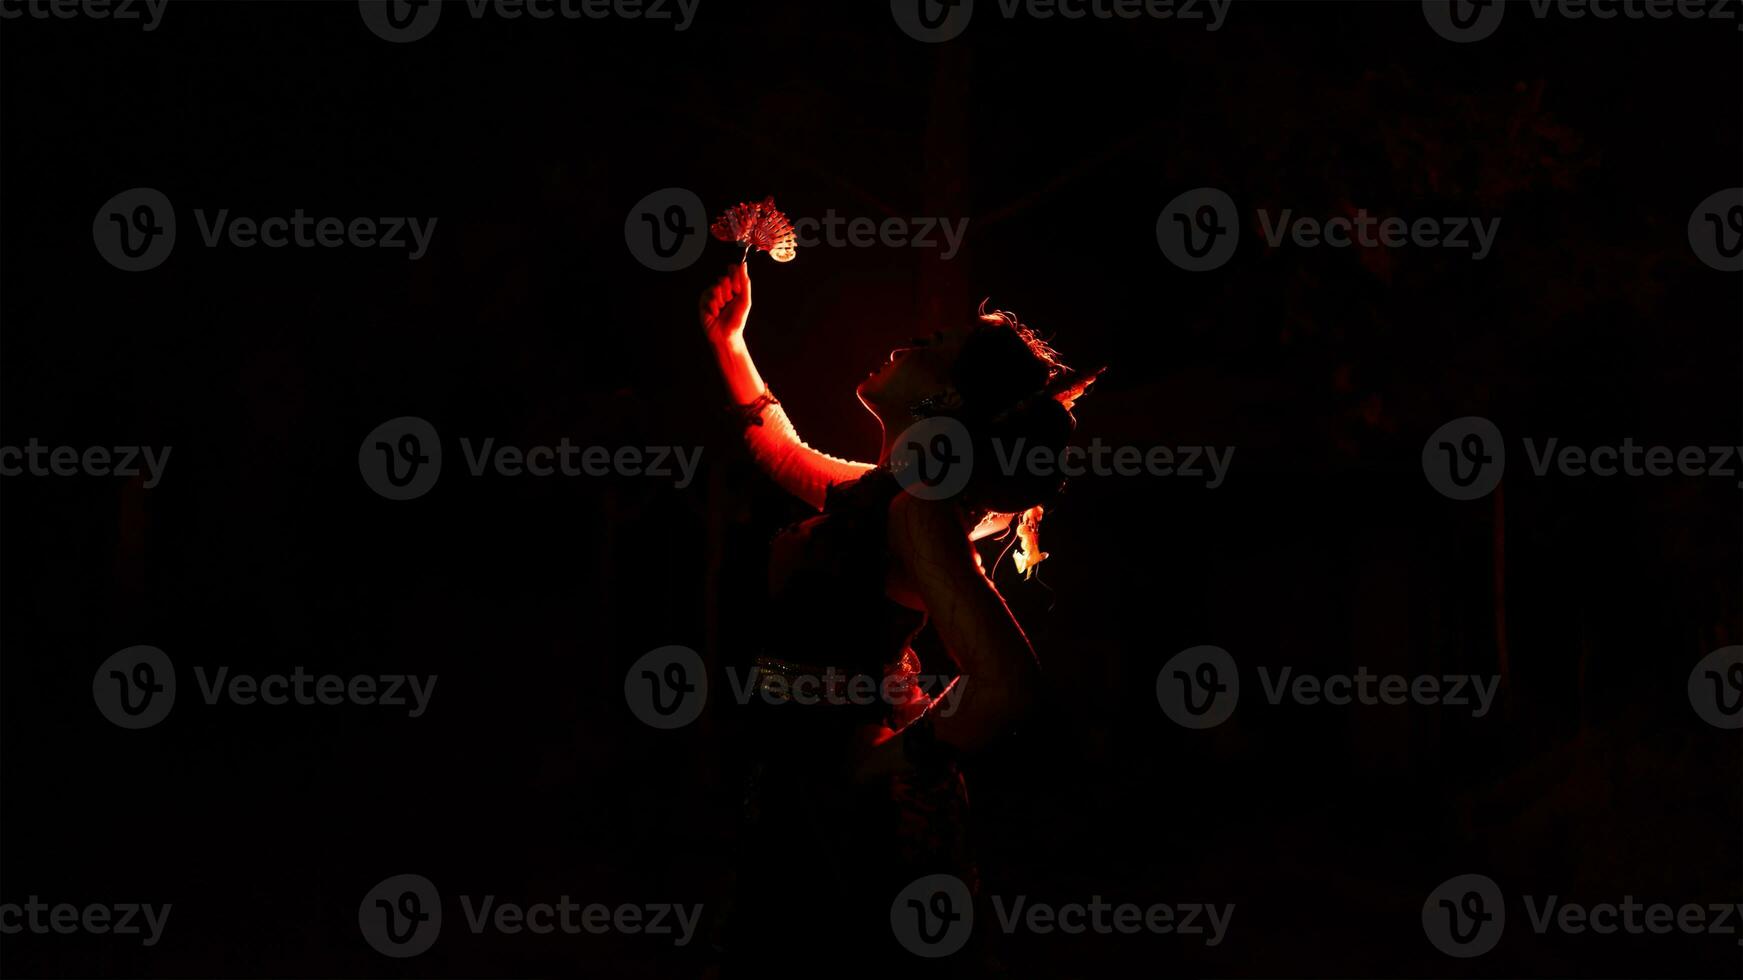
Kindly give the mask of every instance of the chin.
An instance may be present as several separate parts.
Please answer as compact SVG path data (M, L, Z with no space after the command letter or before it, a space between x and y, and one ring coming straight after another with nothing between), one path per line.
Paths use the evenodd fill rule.
M885 385L880 371L867 376L856 385L855 390L861 401L870 407L882 401Z

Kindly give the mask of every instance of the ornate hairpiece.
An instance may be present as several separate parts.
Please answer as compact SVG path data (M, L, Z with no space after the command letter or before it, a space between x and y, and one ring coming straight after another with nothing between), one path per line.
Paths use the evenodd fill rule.
M993 417L992 422L1000 422L1013 415L1026 410L1035 403L1045 399L1057 400L1069 413L1074 407L1076 402L1107 368L1103 366L1084 372L1075 372L1068 368L1063 369L1040 388Z

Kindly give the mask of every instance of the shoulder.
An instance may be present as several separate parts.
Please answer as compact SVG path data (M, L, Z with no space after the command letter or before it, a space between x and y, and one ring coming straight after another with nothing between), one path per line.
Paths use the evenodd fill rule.
M890 546L894 555L905 563L924 558L929 562L976 569L975 554L969 536L968 522L958 505L952 500L926 500L907 493L898 493L890 500L887 525Z

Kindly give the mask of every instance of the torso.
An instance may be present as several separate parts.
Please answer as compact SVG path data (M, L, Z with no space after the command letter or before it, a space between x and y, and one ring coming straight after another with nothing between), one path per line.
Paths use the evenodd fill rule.
M976 877L967 842L967 795L951 750L936 738L925 716L892 730L889 705L769 704L752 701L753 772L746 796L746 865L740 869L741 907L749 914L734 944L741 950L761 950L773 928L783 952L804 959L840 956L847 949L866 964L886 955L892 964L907 964L907 953L892 948L888 921L890 896L922 873L951 872L972 885ZM888 511L900 490L887 472L874 470L858 481L832 488L825 512L782 530L771 544L768 575L771 605L765 654L800 664L884 676L894 664L919 664L909 645L927 621L920 599L890 557ZM761 856L793 854L803 857L771 861Z
M926 620L923 603L897 564L891 560L887 536L888 508L900 489L888 472L873 470L856 482L833 487L824 513L783 529L771 544L768 582L773 618L767 653L782 660L873 673L900 661Z

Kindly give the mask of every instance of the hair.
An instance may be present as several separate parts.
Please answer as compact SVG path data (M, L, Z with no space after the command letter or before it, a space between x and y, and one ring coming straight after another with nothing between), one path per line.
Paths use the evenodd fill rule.
M1077 426L1072 410L1077 398L1094 382L1101 370L1079 374L1063 363L1058 352L1008 310L987 311L984 299L977 310L979 323L965 343L951 373L962 407L953 413L969 431L975 458L991 464L1020 452L1025 459L1033 449L1041 449L1057 460ZM999 465L977 465L964 494L966 502L993 513L1013 514L1012 532L1022 547L1015 558L1019 571L1027 573L1046 556L1038 550L1038 527L1044 508L1055 500L1065 485L1058 473L1042 474L1020 465L1008 473Z

